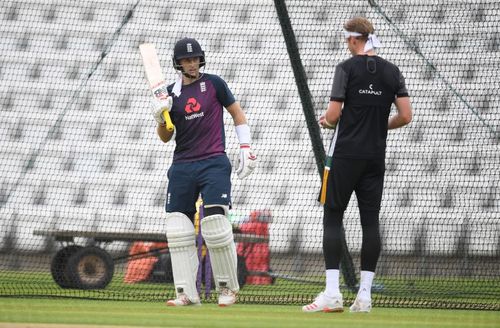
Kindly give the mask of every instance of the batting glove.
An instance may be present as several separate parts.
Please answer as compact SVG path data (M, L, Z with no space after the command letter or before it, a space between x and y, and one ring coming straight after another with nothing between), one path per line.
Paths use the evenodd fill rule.
M152 102L152 107L151 112L155 120L158 124L165 124L165 121L163 116L163 112L165 111L170 112L172 107L172 96L171 98L170 96L165 99L161 99L153 98L151 102Z
M239 166L236 172L239 178L243 179L250 175L254 170L257 164L257 157L253 153L249 144L241 144L240 147L239 162Z

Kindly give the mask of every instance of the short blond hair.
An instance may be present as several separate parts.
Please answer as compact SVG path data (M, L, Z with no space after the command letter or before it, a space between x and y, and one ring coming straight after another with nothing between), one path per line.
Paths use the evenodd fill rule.
M363 35L359 37L356 38L363 40L367 40L369 34L373 34L375 30L372 24L369 20L364 17L357 16L349 20L344 24L344 28L346 31L353 32L361 33Z

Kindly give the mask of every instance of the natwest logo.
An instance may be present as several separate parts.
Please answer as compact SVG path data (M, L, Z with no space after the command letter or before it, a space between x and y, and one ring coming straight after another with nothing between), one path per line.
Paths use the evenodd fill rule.
M379 91L373 90L373 84L370 84L369 87L369 89L360 89L359 92L361 94L369 94L378 96L382 95L382 91Z
M199 102L194 98L189 98L185 106L185 112L189 114L193 112L198 112L201 108L201 106Z

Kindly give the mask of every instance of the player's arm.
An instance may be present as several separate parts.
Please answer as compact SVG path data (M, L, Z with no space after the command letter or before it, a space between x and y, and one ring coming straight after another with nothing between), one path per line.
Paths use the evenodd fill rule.
M335 128L336 124L337 124L341 114L343 104L344 103L339 101L331 100L325 113L320 117L319 122L320 126L323 128L331 129Z
M411 122L412 118L412 108L410 102L410 97L398 97L394 102L396 107L397 113L389 118L388 125L388 129L394 129L405 126Z
M247 120L245 114L240 105L238 102L234 102L234 103L230 105L226 108L228 112L229 112L233 119L234 125L237 126L244 124L247 124Z
M251 136L250 129L247 123L246 117L243 110L238 102L233 102L232 104L226 107L227 110L230 114L232 116L240 146L239 166L236 172L241 180L243 179L252 173L256 166L257 158L253 153L251 146Z
M343 103L346 97L346 93L348 80L348 73L344 69L343 64L336 65L335 71L334 78L330 95L330 101L327 108L326 112L319 118L319 123L322 128L334 129L340 118L343 106Z
M398 69L398 89L396 93L396 97L394 103L396 107L397 113L388 119L388 129L395 129L406 125L410 123L412 119L412 109L411 105L410 100L406 86L405 79L402 73Z

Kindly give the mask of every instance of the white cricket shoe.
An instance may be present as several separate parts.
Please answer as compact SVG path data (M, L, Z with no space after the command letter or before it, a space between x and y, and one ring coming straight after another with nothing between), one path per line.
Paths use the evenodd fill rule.
M302 309L303 312L317 312L321 311L326 312L344 312L343 305L343 299L341 294L336 295L335 297L331 297L327 296L323 291L315 299L313 303L303 306Z
M167 301L167 306L191 306L189 305L200 306L201 304L199 298L190 299L185 293L179 293L177 298Z
M370 312L372 308L371 299L369 298L363 298L358 296L353 303L350 308L350 312L362 312L366 313Z
M234 305L232 304L236 303L237 297L237 293L233 291L227 287L220 287L218 300L218 304L220 307L224 307Z

